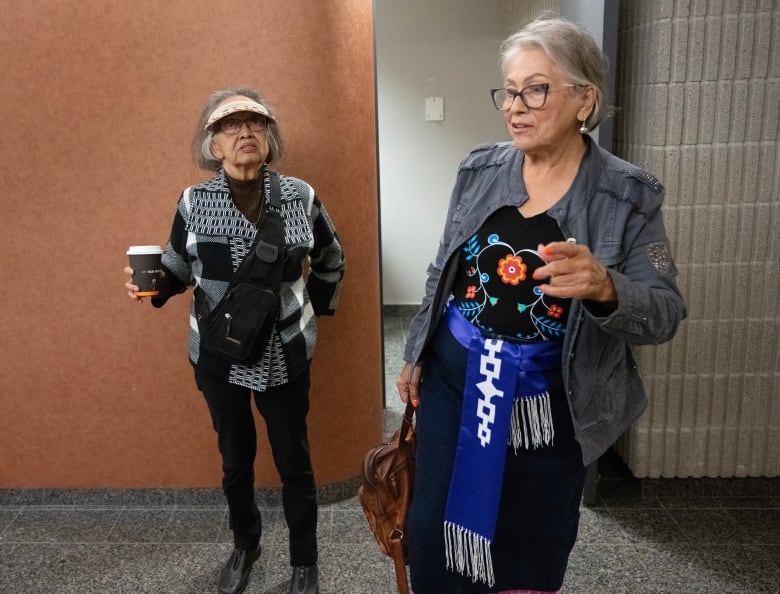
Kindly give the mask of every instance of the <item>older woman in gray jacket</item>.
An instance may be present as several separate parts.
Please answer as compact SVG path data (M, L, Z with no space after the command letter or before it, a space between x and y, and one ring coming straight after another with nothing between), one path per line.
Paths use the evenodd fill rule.
M477 147L460 164L438 252L430 267L423 302L410 327L404 366L397 383L402 400L418 403L417 484L408 525L410 574L415 594L504 592L508 591L557 592L562 585L570 552L576 539L585 470L643 412L647 401L630 347L671 340L686 313L661 214L663 187L653 176L599 148L587 135L607 114L605 58L587 31L560 18L535 21L507 39L502 48L503 88L491 90L495 107L503 113L512 142Z

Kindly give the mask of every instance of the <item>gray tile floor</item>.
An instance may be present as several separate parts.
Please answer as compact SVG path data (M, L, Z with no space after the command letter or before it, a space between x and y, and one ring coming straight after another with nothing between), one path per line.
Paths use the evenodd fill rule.
M780 592L780 486L777 479L657 481L637 481L611 452L600 461L594 503L583 507L578 541L572 554L565 586L566 594L639 594L683 592L731 593ZM215 592L219 570L232 549L226 514L219 491L32 491L0 490L0 593L198 594ZM322 594L389 594L395 591L391 562L380 554L367 527L353 489L321 505L319 535ZM264 521L263 554L252 573L247 593L287 593L287 538L281 508L273 496L260 498ZM409 313L406 308L388 308L385 314L387 407L386 432L399 425L401 407L393 388Z

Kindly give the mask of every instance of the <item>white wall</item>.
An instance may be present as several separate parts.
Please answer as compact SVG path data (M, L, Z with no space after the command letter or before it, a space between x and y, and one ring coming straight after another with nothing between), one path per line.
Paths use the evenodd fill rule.
M498 47L513 27L507 22L510 2L474 0L374 0L374 19L376 47L383 304L419 304L423 294L428 264L434 258L458 164L470 148L481 143L507 139L502 116L492 105L488 89L501 86L502 79L498 65ZM445 113L442 122L425 122L424 100L430 96L443 96Z

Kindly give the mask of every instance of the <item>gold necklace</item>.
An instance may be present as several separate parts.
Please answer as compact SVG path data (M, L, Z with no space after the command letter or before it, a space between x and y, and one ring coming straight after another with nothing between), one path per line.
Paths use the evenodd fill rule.
M265 203L264 194L260 194L260 202L257 217L253 224L256 226L258 225L263 214L264 207Z

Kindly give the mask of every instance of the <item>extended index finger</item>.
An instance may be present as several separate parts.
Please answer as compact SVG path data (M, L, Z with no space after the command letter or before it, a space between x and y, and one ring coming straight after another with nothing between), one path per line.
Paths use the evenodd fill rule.
M557 242L552 242L545 245L540 245L537 249L538 253L546 263L548 263L570 257L574 257L580 253L581 253L582 247L568 241L561 241Z
M573 242L567 241L560 241L556 242L552 242L543 247L543 254L547 256L572 257L576 256L582 251L583 247Z

